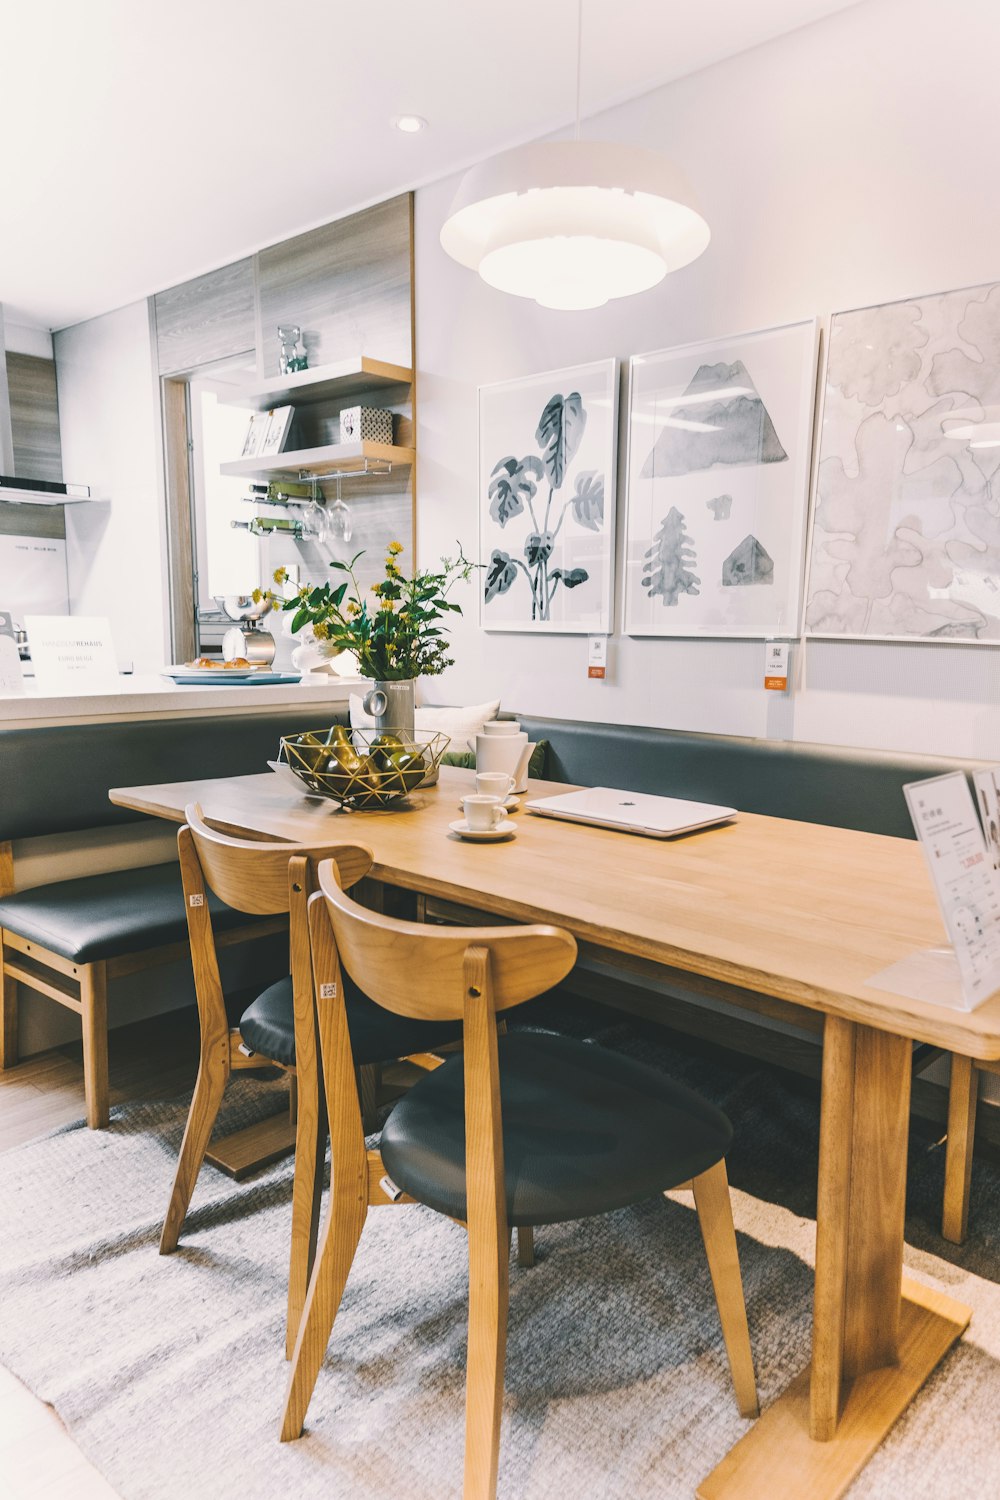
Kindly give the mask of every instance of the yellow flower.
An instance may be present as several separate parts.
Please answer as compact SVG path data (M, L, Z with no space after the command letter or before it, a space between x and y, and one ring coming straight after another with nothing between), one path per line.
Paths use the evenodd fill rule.
M264 596L263 591L258 587L253 589L251 596L253 602L256 604L260 603Z
M398 541L391 541L388 547L388 551L391 556L397 556L405 550L402 544Z
M389 578L398 578L401 576L400 571L392 561L387 561L385 569L386 573Z
M273 572L273 580L276 584L280 585L285 583L288 577L287 568L284 566L280 566Z
M360 614L360 607L354 599L348 601L346 608L346 612L348 616L353 618Z
M313 631L314 635L317 640L326 640L329 636L329 626L326 622L318 621L313 624Z
M394 609L394 602L390 599L381 600L380 607L381 611L388 613L392 613Z

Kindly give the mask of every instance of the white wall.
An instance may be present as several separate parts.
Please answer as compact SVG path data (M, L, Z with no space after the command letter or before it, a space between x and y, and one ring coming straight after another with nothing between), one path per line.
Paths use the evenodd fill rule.
M47 330L32 326L20 324L6 319L4 327L6 348L7 352L28 355L51 360L53 356L53 347L52 336Z
M477 530L477 385L611 354L627 355L820 315L825 329L832 311L1000 279L1000 213L995 148L1000 136L996 59L1000 52L1000 6L980 0L868 0L854 8L624 105L585 125L585 134L663 149L685 167L714 235L706 255L650 293L585 313L554 313L494 291L444 256L437 238L458 180L450 179L417 192L415 245L419 384L419 557L423 564L453 550L456 536L473 549ZM761 687L763 648L759 642L638 640L615 636L607 682L588 682L583 638L484 635L471 589L455 634L456 667L428 685L427 697L439 702L478 701L502 692L505 705L524 712L1000 759L1000 652L987 646L814 642L796 649L797 690L787 700ZM625 506L619 485L619 542ZM643 46L641 34L622 43Z
M72 613L109 616L119 660L133 662L136 672L159 670L168 658L168 610L163 509L159 484L158 425L147 304L141 301L54 334L64 475L68 481L88 483L98 503L66 506L68 564Z

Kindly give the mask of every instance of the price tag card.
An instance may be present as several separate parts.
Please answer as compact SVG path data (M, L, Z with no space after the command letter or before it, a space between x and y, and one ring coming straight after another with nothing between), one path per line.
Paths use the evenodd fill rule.
M602 680L606 677L607 657L607 636L590 636L589 640L588 661L588 678Z
M771 691L787 691L790 650L790 642L768 641L765 646L764 689Z
M0 696L16 696L24 693L23 669L17 647L12 617L9 612L0 611Z
M981 818L986 837L988 853L994 868L1000 870L1000 767L995 766L973 773Z
M25 621L34 671L40 695L52 695L119 692L121 685L108 619L101 617L64 616L26 616Z
M907 785L904 789L914 826L922 845L938 901L956 957L965 1001L971 1009L1000 989L1000 873L993 866L966 776L957 772Z

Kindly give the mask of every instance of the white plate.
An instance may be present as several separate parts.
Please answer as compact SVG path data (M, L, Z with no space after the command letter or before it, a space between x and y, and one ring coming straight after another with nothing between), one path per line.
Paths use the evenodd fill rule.
M521 805L518 797L510 794L504 801L503 806L508 812L516 810ZM464 810L464 800L460 799L457 805L459 808Z
M271 684L299 682L302 676L297 672L281 672L265 667L258 667L246 669L206 668L193 668L180 664L164 668L160 674L173 680L179 685L194 685L204 683L214 685L228 682L243 685L251 683Z
M509 818L504 820L499 827L485 830L472 830L465 819L457 820L449 824L450 830L463 838L471 841L492 842L502 841L516 834L517 824Z

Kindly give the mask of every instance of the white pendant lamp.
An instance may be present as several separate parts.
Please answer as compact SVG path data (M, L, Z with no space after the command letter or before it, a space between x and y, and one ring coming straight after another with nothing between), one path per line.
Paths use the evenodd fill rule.
M579 140L580 30L578 25L576 140L533 144L505 152L466 173L440 235L445 252L500 290L532 299L544 307L563 309L595 308L610 300L646 290L702 253L710 240L709 227L696 208L683 174L663 155L643 148Z

